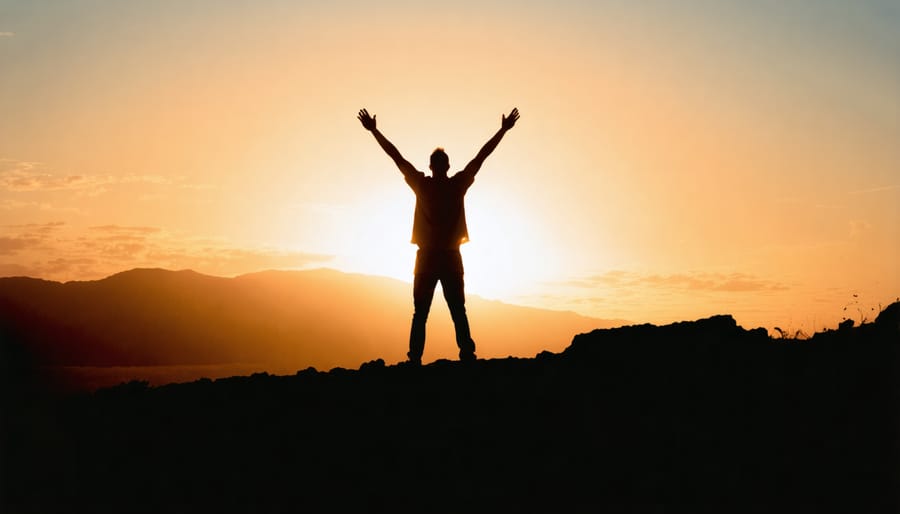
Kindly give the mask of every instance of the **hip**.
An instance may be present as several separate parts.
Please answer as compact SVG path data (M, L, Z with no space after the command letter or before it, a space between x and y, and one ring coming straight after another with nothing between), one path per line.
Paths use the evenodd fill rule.
M446 249L420 248L417 252L414 274L433 274L437 275L450 274L457 274L462 275L464 271L461 254L458 248Z

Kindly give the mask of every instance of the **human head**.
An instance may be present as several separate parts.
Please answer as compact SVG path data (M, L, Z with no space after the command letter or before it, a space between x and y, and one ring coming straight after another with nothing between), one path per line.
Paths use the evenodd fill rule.
M430 156L430 164L429 166L434 176L446 176L449 169L449 158L443 148L437 147Z

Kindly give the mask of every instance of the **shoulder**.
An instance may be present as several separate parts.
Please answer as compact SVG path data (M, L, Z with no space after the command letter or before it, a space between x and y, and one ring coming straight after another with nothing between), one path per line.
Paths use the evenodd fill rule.
M475 174L465 170L458 172L451 177L451 182L464 186L469 186L474 182Z
M416 170L416 171L408 173L404 175L406 181L409 185L414 187L417 186L427 179L424 173Z

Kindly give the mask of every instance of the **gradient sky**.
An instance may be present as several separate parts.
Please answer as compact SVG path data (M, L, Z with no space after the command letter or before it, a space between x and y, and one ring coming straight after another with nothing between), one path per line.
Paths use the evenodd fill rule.
M133 267L189 268L223 277L270 268L331 267L410 280L415 247L409 244L414 198L400 174L354 117L362 106L378 116L379 127L414 165L424 170L433 147L446 147L453 169L461 169L500 125L500 115L518 106L523 117L486 162L467 198L471 242L463 247L469 291L489 298L610 318L659 323L732 312L741 325L813 330L832 327L846 314L857 319L900 297L900 4L894 1L528 1L383 2L201 1L0 1L0 275L28 275L57 280L95 279Z

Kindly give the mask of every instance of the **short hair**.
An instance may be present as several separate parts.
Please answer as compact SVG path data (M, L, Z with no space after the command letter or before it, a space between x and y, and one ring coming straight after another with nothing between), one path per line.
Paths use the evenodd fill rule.
M430 159L430 167L433 169L438 169L444 171L449 170L449 158L443 148L439 147L432 152Z

